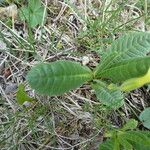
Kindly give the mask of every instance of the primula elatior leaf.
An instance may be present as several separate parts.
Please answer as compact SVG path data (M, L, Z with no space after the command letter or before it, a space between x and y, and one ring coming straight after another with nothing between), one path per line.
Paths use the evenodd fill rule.
M111 67L111 65L125 60L129 60L133 58L141 57L146 56L147 53L150 52L150 32L131 32L133 33L129 33L122 36L113 42L109 49L106 52L102 57L100 65L96 68L95 74L100 74L100 72Z
M29 0L28 5L28 7L22 7L20 10L20 18L23 20L25 20L29 23L30 27L34 27L39 24L40 26L43 20L44 7L41 5L41 1L39 0Z
M94 75L95 73L95 77L96 76L106 69L111 68L109 67L113 64L112 61L115 57L117 54L117 52L115 51L111 53L110 52L109 56L104 59L101 59L101 60L100 64L96 67L95 71Z
M28 1L28 5L31 9L35 8L35 10L40 8L41 6L41 0L28 0L29 2Z
M132 142L133 146L135 150L150 150L150 146L149 145L145 145L139 142ZM150 138L150 131L138 131L140 132L146 136L148 138Z
M119 88L122 92L123 91L127 92L133 90L137 88L139 88L148 83L150 83L150 68L147 73L144 75L140 77L136 78L132 78L128 80L127 80L124 82L123 83Z
M110 79L114 82L120 82L125 81L132 78L141 77L147 73L150 67L150 57L146 56L148 57L136 58L135 58L131 60L125 61L118 63L115 64L110 68L103 71L99 74L96 75L97 78L105 78ZM145 79L146 82L149 79Z
M118 139L118 143L120 143L120 144L124 149L125 150L133 150L133 148L132 144L127 141L127 140L120 136ZM121 150L121 149L120 148L120 150Z
M99 145L99 150L113 150L113 146L114 144L112 139L109 139Z
M109 138L99 146L99 150L134 150L132 149L137 150L150 150L150 132L148 131L124 131L121 129L116 130L112 130L115 132L109 131L112 135L111 138ZM132 121L133 120L129 121L131 123ZM132 129L134 128L132 127L131 127Z
M114 145L113 143L113 150L120 150L120 144L118 138L114 138L113 141Z
M93 87L96 93L97 98L103 103L101 104L103 104L110 108L115 109L116 109L120 107L124 104L123 96L121 92L122 91L116 90L111 90L107 88L109 86L103 82L99 81L97 83L93 85Z
M32 68L28 74L27 76L27 80L33 89L35 89L38 93L52 96L53 95L59 95L69 91L80 86L85 82L92 80L93 76L93 75L92 71L88 68L84 66L81 66L81 64L75 62L62 60L60 61L58 61L50 63L45 63L39 64Z
M150 146L146 145L142 145L139 143L133 143L134 150L150 150Z
M135 145L138 144L145 147L148 146L150 146L150 138L145 134L146 132L145 133L140 131L124 131L123 133L119 135L118 133L118 138L121 146L122 145L125 149L129 150L133 147L135 150ZM138 149L141 150L143 149ZM138 150L137 148L136 150Z
M128 130L132 130L136 128L138 124L138 123L139 122L134 119L129 119L125 125L124 125L122 129L123 131Z
M121 136L124 138L128 141L130 142L139 143L142 145L145 145L150 146L150 139L146 134L142 134L145 132L135 131L126 131L128 132L123 132L125 133Z
M23 103L27 101L27 102L31 102L35 100L34 99L28 96L26 92L25 93L25 88L23 84L20 84L18 88L18 90L16 96L18 104L22 105Z
M144 127L148 128L149 130L150 128L150 107L145 109L144 109L143 113L142 111L139 117L140 121L143 123Z

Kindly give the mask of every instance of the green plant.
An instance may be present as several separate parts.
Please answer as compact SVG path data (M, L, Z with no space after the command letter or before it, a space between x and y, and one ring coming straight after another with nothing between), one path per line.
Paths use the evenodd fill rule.
M26 92L25 93L25 88L23 84L20 84L18 88L18 90L16 96L18 104L22 105L24 102L29 101L27 102L32 102L36 100L28 96Z
M39 24L40 25L42 24L43 20L44 12L44 8L41 4L41 0L28 0L28 4L27 8L26 6L21 8L20 11L20 17L22 20L26 20L30 27L34 27Z
M106 132L104 136L107 137L107 140L101 144L100 143L99 149L102 150L136 150L150 150L150 133L146 131L142 131L136 130L137 131L133 130L136 129L138 122L136 120L132 119L130 119L122 128L118 129L114 129Z
M143 113L142 111L139 117L140 120L143 124L143 126L149 129L150 129L150 107L149 107L145 109L144 108Z
M124 35L120 38L114 41L106 53L103 54L100 63L93 71L86 66L82 66L78 63L70 61L62 60L50 63L43 63L39 64L32 68L29 72L27 76L27 80L33 89L34 89L40 94L50 95L50 96L62 94L80 86L85 82L90 81L90 83L96 92L97 97L102 103L108 107L115 108L121 107L123 104L123 96L122 91L128 91L133 90L142 86L150 82L150 57L145 55L150 51L150 33L146 32L136 32Z

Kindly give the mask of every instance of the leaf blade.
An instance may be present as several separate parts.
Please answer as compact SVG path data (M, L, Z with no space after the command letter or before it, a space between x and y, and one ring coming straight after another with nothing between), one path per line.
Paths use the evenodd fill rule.
M110 68L113 64L120 62L124 60L129 60L133 58L141 57L146 56L146 55L150 50L150 32L131 32L133 33L129 33L122 36L113 42L109 49L108 48L107 52L102 56L101 63L97 68L96 67L95 74L102 72L100 71L103 70ZM111 62L110 60L111 58Z
M96 93L97 98L103 103L101 104L103 104L110 108L115 109L119 108L120 107L124 104L122 92L121 94L121 91L117 90L111 90L107 88L108 86L103 82L100 81L94 85L93 86L94 89Z
M27 102L32 102L35 100L33 98L29 97L25 91L25 88L23 84L20 84L18 88L18 90L16 96L18 104L22 105L24 102L29 101Z
M125 133L121 136L124 138L130 142L130 141L133 142L137 143L137 142L141 144L142 145L146 145L150 146L150 139L147 135L143 134L145 132L135 131L129 131L127 132L123 132Z
M82 66L78 63L77 63L70 61L65 61L61 60L63 61L58 61L50 63L43 63L38 65L31 69L27 76L27 80L33 89L35 89L38 93L42 94L51 95L49 96L55 95L59 95L69 91L80 86L81 85L85 82L86 82L92 79L93 77L92 71L89 68Z
M114 82L119 82L127 80L132 78L139 77L143 76L144 75L148 72L148 70L150 67L150 57L144 57L140 58L135 58L131 60L127 61L125 61L118 63L114 64L111 68L107 69L96 75L97 79L98 77L111 79Z
M136 128L138 124L138 123L139 122L134 119L129 119L127 122L122 128L123 131L130 130L132 130Z
M30 26L31 27L35 27L37 25L41 25L41 24L43 20L44 8L41 4L41 1L39 0L29 0L28 5L28 6L20 8L20 12L19 10L20 13L19 13L21 20L26 20Z
M139 117L140 121L143 123L144 127L148 128L149 130L150 128L150 107L145 109L144 109L143 113L142 111Z

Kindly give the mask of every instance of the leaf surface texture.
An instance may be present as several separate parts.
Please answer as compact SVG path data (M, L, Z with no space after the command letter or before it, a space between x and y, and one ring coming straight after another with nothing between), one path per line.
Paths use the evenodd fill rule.
M63 61L58 61L50 63L45 63L39 64L32 68L30 72L28 73L27 78L28 81L32 88L36 90L38 93L42 94L51 95L49 96L55 95L59 95L69 91L80 86L85 82L91 80L93 76L92 73L92 71L88 68L84 66L81 66L81 64L75 62L62 60Z

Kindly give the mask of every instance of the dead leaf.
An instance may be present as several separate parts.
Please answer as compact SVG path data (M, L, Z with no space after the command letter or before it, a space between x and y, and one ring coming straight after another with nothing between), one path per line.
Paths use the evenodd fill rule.
M11 71L10 68L5 68L3 72L4 77L6 78L10 76L11 75Z
M14 4L9 5L11 6L5 7L0 7L0 18L7 17L11 17L15 19L17 17L18 11L17 6Z

